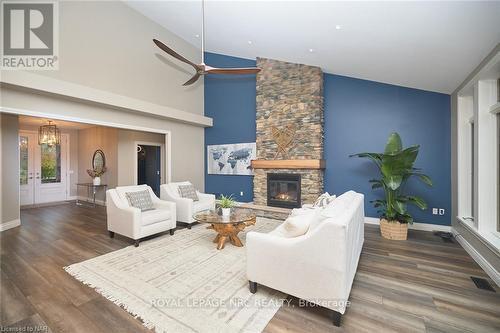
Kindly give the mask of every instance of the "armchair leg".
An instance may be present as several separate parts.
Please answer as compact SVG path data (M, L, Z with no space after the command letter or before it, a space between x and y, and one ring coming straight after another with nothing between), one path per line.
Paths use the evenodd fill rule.
M174 235L175 229L174 227L174 229L170 229L169 231L170 235Z
M187 226L187 230L188 228L190 230L191 228L191 224L188 224Z
M136 247L138 247L140 242L140 240L135 240L134 245Z
M257 283L252 281L249 281L249 288L251 293L254 294L257 292Z
M114 238L115 233L111 231L109 231L109 236L110 238Z
M333 311L332 317L333 325L337 327L340 327L342 314L336 311Z

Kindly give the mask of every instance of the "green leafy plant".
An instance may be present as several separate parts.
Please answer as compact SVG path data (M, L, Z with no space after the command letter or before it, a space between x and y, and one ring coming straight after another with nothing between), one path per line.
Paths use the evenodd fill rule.
M398 221L401 223L413 223L413 219L407 209L409 204L412 204L423 210L427 209L427 205L423 199L419 197L406 194L404 190L407 181L412 177L416 177L429 186L432 186L432 180L426 175L421 172L421 169L413 167L415 161L418 155L420 146L416 145L403 149L402 141L398 133L393 133L389 136L384 153L360 153L349 156L354 157L368 158L376 164L381 174L381 178L369 180L372 185L372 189L382 188L385 194L385 199L373 200L374 207L379 208L378 212L381 216L389 221Z
M222 208L232 208L235 204L235 200L233 199L233 195L226 196L222 194L219 198L219 206Z

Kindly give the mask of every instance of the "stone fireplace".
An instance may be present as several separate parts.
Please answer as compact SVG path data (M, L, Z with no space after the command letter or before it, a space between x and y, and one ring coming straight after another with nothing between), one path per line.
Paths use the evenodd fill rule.
M261 68L261 72L257 74L256 99L256 129L257 159L252 164L254 171L254 204L293 208L305 203L312 203L323 191L323 171L324 167L323 152L323 74L320 68L316 67L261 58L257 58L257 66ZM274 180L275 175L281 175L294 176L299 179L295 203L284 202L278 198L271 198L277 193L271 192L285 188L292 183L270 184L269 180Z

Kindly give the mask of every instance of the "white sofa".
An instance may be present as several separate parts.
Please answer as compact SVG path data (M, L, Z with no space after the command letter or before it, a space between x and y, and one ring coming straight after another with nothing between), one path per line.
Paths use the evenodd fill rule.
M364 195L350 191L338 197L335 201L325 208L314 208L315 214L307 232L303 235L291 238L283 238L283 224L273 231L267 234L254 232L248 232L246 239L247 261L247 275L252 293L257 292L257 284L261 284L307 301L333 310L333 322L336 326L340 326L341 315L345 312L346 306L357 267L364 239Z
M110 237L114 237L115 232L119 234L134 239L136 248L139 244L141 238L169 230L171 235L173 235L176 227L176 207L175 203L161 200L157 197L149 186L145 185L139 185L135 186L128 186L118 187L106 191L107 209L107 224ZM125 193L148 190L151 196L155 209L143 212L138 208L130 206Z
M215 209L215 195L202 193L198 191L196 192L198 196L199 200L195 201L191 199L181 197L178 190L179 185L192 185L187 181L182 182L174 182L161 185L160 190L160 199L176 202L177 212L177 221L189 224L187 229L191 229L191 224L195 222L193 215L204 210Z

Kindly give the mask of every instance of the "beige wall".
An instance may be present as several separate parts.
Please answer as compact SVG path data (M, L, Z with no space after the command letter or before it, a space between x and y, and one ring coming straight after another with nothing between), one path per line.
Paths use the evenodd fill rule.
M78 151L78 160L79 164L78 173L78 182L83 183L87 183L92 182L92 178L87 174L86 170L92 168L92 160L94 152L98 149L102 150L105 154L107 171L101 177L101 183L108 185L108 188L113 188L117 186L118 172L118 130L113 128L97 126L91 128L79 130ZM105 192L101 191L96 194L96 200L105 200ZM77 194L81 196L88 195L82 187Z
M15 108L25 110L35 110L39 113L49 115L55 119L78 120L85 123L102 122L110 122L110 126L126 128L130 126L141 127L136 129L166 131L171 131L171 155L172 167L171 171L172 181L190 180L199 189L204 190L204 128L190 125L118 110L94 104L78 102L45 94L36 94L23 90L11 88L4 85L0 87L2 96L1 105L10 108Z
M135 177L134 173L136 169L133 167L137 164L136 142L138 141L165 144L165 135L163 134L126 130L119 130L118 133L118 186L135 185ZM164 167L161 175L162 179L161 183L166 183L166 166L164 162ZM162 153L162 160L165 160L165 150Z
M129 7L121 1L59 1L59 71L35 71L37 75L42 75L154 103L197 114L203 115L203 79L192 86L186 87L181 85L193 75L193 69L167 55L156 47L152 41L153 38L158 38L192 61L197 62L201 60L200 51L164 28Z
M1 182L0 187L2 192L1 197L2 201L1 206L1 216L0 223L9 222L20 218L19 204L19 155L18 132L18 116L3 114L0 114L1 120L1 163Z

